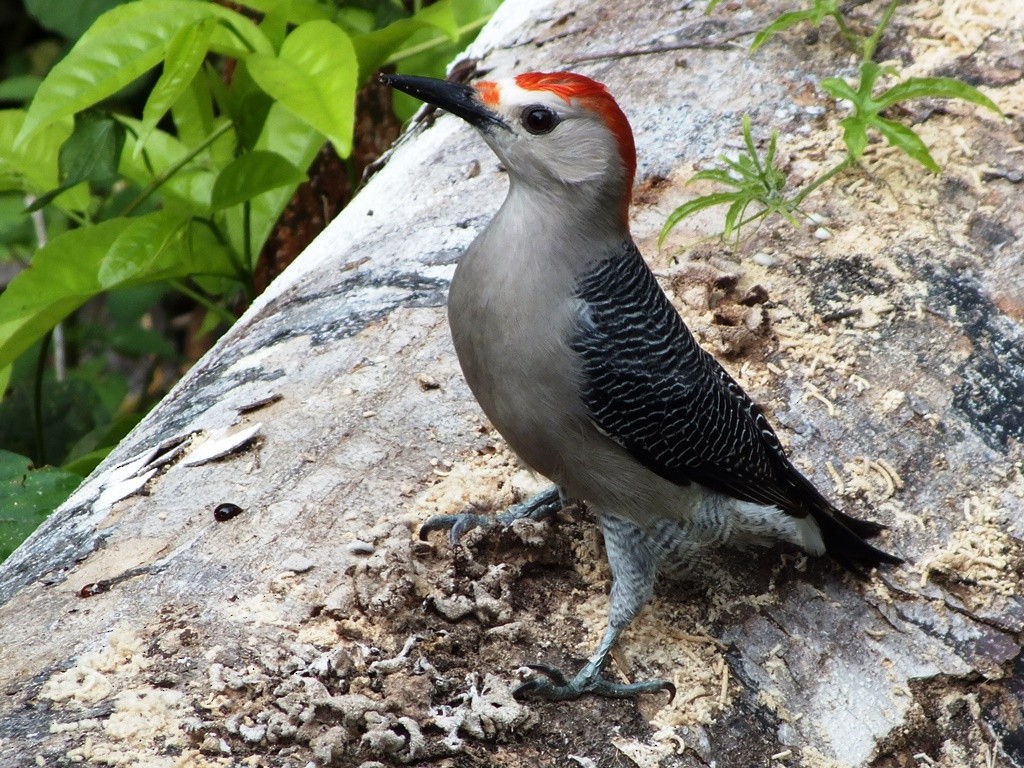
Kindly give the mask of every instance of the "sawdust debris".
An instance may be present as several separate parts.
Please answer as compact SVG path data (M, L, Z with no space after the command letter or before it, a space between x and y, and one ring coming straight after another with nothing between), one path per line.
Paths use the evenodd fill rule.
M1001 521L992 499L973 496L964 499L965 528L953 530L947 544L933 551L920 562L920 583L923 588L935 574L970 587L969 597L976 605L989 605L997 596L1012 597L1020 590L1019 578L1020 555Z

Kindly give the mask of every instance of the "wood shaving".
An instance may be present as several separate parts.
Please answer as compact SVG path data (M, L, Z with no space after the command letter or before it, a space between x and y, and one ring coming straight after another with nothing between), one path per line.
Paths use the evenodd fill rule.
M988 604L994 596L1011 597L1018 593L1020 575L1018 571L1019 553L1015 554L1013 543L1005 529L993 504L994 500L972 496L964 500L964 511L967 527L953 531L947 545L933 552L921 562L920 586L927 585L933 574L940 574L970 586L973 598L983 604Z
M875 459L865 456L856 456L845 467L849 475L849 479L845 485L848 492L853 493L862 492L870 501L877 502L892 498L898 490L903 489L903 481L889 463L880 459Z
M858 395L871 388L871 383L861 376L856 374L851 374L848 378L849 383L856 388Z
M836 416L836 407L834 403L823 395L814 385L809 382L804 383L806 391L803 400L814 399L824 404L830 417Z
M833 482L835 494L841 496L845 494L846 487L844 482L831 461L826 461L825 464L826 469Z

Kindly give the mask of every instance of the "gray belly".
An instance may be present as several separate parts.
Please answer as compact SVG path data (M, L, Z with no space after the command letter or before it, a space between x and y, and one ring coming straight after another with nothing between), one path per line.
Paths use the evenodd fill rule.
M572 330L574 307L571 299L539 295L526 291L520 286L511 286L499 275L490 275L487 281L467 280L462 265L455 275L449 297L449 319L455 347L465 378L482 409L509 445L529 467L557 482L562 482L569 442L579 439L585 417L578 395L579 374L567 343Z

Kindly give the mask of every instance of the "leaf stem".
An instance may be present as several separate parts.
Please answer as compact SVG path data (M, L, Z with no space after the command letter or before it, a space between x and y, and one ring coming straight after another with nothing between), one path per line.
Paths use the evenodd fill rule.
M174 175L222 136L234 127L232 121L225 121L209 135L206 139L169 167L163 172L154 177L131 203L122 211L122 216L127 217Z
M792 199L793 209L798 208L803 201L808 196L818 188L855 163L853 156L847 155L843 160L827 172L816 178L796 195Z
M214 220L201 217L193 217L194 222L204 225L224 248L235 274L235 278L241 286L246 295L247 303L253 301L255 290L253 278L253 273L255 266L243 261L245 257L239 255L223 233Z
M66 373L66 345L63 324L59 322L53 327L54 363L55 377L57 382L64 382ZM38 251L47 246L48 236L44 212L40 209L35 209L31 214ZM30 194L25 197L26 207L30 207L36 198Z
M200 293L191 289L179 279L170 279L168 282L173 288L191 299L219 317L230 326L236 322L237 318L226 309L215 303Z
M864 42L862 60L866 62L873 60L876 48L884 31L887 27L896 9L901 0L891 0L889 4L886 8L878 25L869 38Z
M33 459L36 468L42 468L46 463L46 453L45 436L42 421L42 389L47 357L53 331L51 329L45 333L41 340L34 374L33 389L33 425L36 453Z
M252 223L251 200L243 200L242 214L243 216L243 253L244 263L247 267L250 274L255 270L254 256L252 250L252 234L251 229Z
M855 52L862 53L864 46L864 38L852 31L846 22L845 16L841 10L837 9L833 16L841 35L846 42Z
M441 35L425 42L405 48L389 56L384 62L384 66L397 63L403 60L427 51L451 41L450 37L446 35ZM457 36L461 37L465 34L482 28L490 18L490 13L456 29Z

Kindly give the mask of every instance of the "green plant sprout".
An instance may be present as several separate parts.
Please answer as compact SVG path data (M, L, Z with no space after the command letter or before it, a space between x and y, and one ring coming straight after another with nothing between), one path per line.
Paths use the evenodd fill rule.
M991 99L963 81L946 77L912 77L876 93L878 82L882 76L895 76L897 71L874 62L874 57L879 40L890 22L900 0L891 0L871 35L864 37L851 31L836 0L814 0L812 7L782 14L759 32L752 41L751 52L757 51L771 36L807 21L818 27L829 17L835 20L843 38L861 57L856 87L837 77L829 77L819 81L820 88L836 99L847 101L852 105L852 114L840 121L846 150L846 156L833 167L812 180L798 192L788 190L785 174L774 162L778 131L773 132L765 158L760 159L751 137L749 115L743 118L744 150L735 161L720 156L725 166L699 171L689 182L708 180L732 187L734 191L710 193L685 203L670 214L659 236L659 246L679 222L703 209L729 204L721 234L722 239L739 238L742 226L778 213L795 227L798 215L806 217L799 207L809 194L860 160L869 140L869 131L876 131L886 141L934 173L941 171L922 139L913 129L895 120L881 116L884 111L900 103L921 98L959 99L980 105L1001 115L1000 109ZM744 215L753 204L758 209L748 217ZM721 0L713 0L707 8L710 12Z
M978 104L1001 114L999 107L987 97L972 86L953 78L910 78L875 95L874 90L878 78L884 74L895 74L891 68L885 68L872 61L863 61L860 67L860 79L856 90L841 78L825 78L819 85L834 98L849 101L854 107L854 113L840 122L844 132L844 141L851 161L859 160L868 142L868 129L877 130L889 144L899 149L934 173L942 170L932 157L925 143L915 131L899 122L880 116L883 111L899 103L919 98L940 98L959 99Z
M835 21L842 36L849 46L859 53L863 38L855 34L849 27L837 0L815 0L810 8L783 13L756 34L750 46L750 52L754 53L772 36L805 22L811 22L815 28L819 28L826 19L830 18ZM710 14L722 0L711 0L704 13Z
M727 187L733 187L733 191L715 193L695 198L672 212L662 230L660 241L680 221L706 208L728 204L722 236L727 239L746 223L759 216L777 213L796 225L795 215L799 213L799 200L785 194L786 180L784 173L775 165L778 132L773 130L766 155L760 158L751 134L749 115L744 115L743 122L744 149L735 160L725 156L718 158L727 167L708 169L698 172L687 182L712 181ZM746 217L747 208L756 203L761 209L750 217Z

